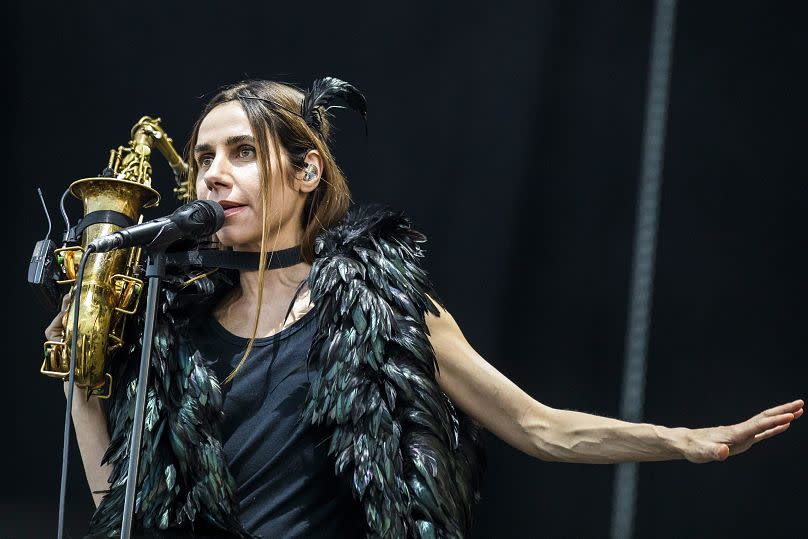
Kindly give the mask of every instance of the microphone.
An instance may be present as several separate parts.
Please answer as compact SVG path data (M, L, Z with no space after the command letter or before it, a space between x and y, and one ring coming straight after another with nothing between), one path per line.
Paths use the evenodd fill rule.
M95 253L102 253L115 249L136 246L145 247L151 250L160 250L179 240L186 238L197 238L211 235L223 226L224 220L224 212L222 207L218 202L207 200L197 200L177 208L171 215L124 228L114 233L98 238L89 244L95 248Z

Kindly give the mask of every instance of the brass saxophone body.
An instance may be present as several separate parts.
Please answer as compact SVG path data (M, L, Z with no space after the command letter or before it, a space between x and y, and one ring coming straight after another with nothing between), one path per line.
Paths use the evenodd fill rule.
M81 288L75 292L63 320L65 331L62 341L47 341L44 345L44 360L40 370L41 374L66 380L69 375L71 341L77 338L77 356L75 360L75 384L87 390L87 396L110 397L112 389L112 379L107 367L107 360L121 347L127 316L136 313L143 284L137 276L140 248L130 248L101 253L89 253ZM187 166L160 125L160 120L144 116L133 127L128 145L111 150L108 166L100 176L81 179L70 185L69 192L83 202L84 224L79 223L80 243L56 249L57 261L62 267L65 277L59 284L74 284L80 261L90 242L141 220L143 209L159 205L160 194L150 186L152 180L150 157L154 147L164 155L175 174L179 186L175 191L179 197L188 198L188 183L182 180L187 173ZM73 301L80 301L78 333L73 335Z

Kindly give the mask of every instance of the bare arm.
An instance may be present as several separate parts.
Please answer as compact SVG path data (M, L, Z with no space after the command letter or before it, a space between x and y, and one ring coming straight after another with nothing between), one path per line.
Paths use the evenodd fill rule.
M112 471L112 465L101 465L101 460L110 442L105 413L98 398L92 397L87 402L83 391L75 388L72 410L73 424L83 463L86 477L96 508L109 488L108 479ZM64 388L67 395L67 382Z
M686 458L694 463L726 459L729 455L741 453L757 442L785 431L793 420L803 415L803 401L797 401L767 410L739 424L704 429L671 428L645 423L633 423L574 411L551 408L532 398L482 358L467 342L456 322L447 311L441 309L441 317L427 315L427 324L440 369L436 377L442 389L460 408L504 441L527 454L544 460L585 463L612 463L632 461L654 461Z
M110 442L105 413L98 398L93 397L87 401L83 392L77 388L74 391L73 405L71 410L75 432L83 463L88 484L92 493L96 508L105 494L100 491L106 491L109 487L108 478L113 470L111 465L101 465L101 460ZM63 298L62 310L53 320L45 331L46 340L60 340L63 336L63 319L65 311L69 303L70 294ZM64 383L64 394L67 395L68 384Z

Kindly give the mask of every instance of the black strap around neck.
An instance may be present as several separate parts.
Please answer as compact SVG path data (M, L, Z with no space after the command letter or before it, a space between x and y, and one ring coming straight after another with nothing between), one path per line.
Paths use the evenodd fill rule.
M229 269L255 270L259 268L260 253L256 252L234 251L226 251L215 249L204 249L182 252L166 253L166 262L170 265L189 265L205 267L215 267ZM286 249L267 252L267 269L278 269L293 266L303 262L300 252L300 245Z

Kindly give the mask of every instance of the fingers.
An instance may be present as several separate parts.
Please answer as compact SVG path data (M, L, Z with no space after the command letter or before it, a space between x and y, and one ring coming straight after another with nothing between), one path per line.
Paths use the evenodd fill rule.
M792 423L787 423L773 428L759 434L755 435L754 440L756 442L766 439L781 433L788 429Z
M804 402L801 398L794 401L768 409L753 417L741 423L727 427L719 427L711 429L700 429L711 434L708 439L717 443L708 450L713 460L725 460L729 455L742 453L754 444L782 433L788 429L792 422L804 414Z
M797 417L795 413L785 413L776 416L766 417L756 416L744 422L734 426L734 439L736 443L750 439L777 427L785 424L789 424Z
M763 432L784 424L788 424L795 419L795 413L785 413L772 417L768 417L757 422L756 421L755 430Z
M47 340L53 340L61 332L62 328L62 320L63 312L59 312L45 329L45 336Z
M775 407L771 408L762 412L762 415L767 416L774 416L789 412L793 413L803 408L804 406L804 401L801 399L800 399Z
M746 436L753 436L755 442L771 437L784 431L789 427L792 422L803 414L803 410L801 407L797 412L791 413L786 413L771 417L755 420L754 418L747 423L751 424L743 430Z
M71 298L72 300L73 290L72 287L69 292L63 296L62 305L60 312L56 314L56 315L45 330L45 336L47 340L55 340L61 337L64 331L64 320L65 314L70 304Z

